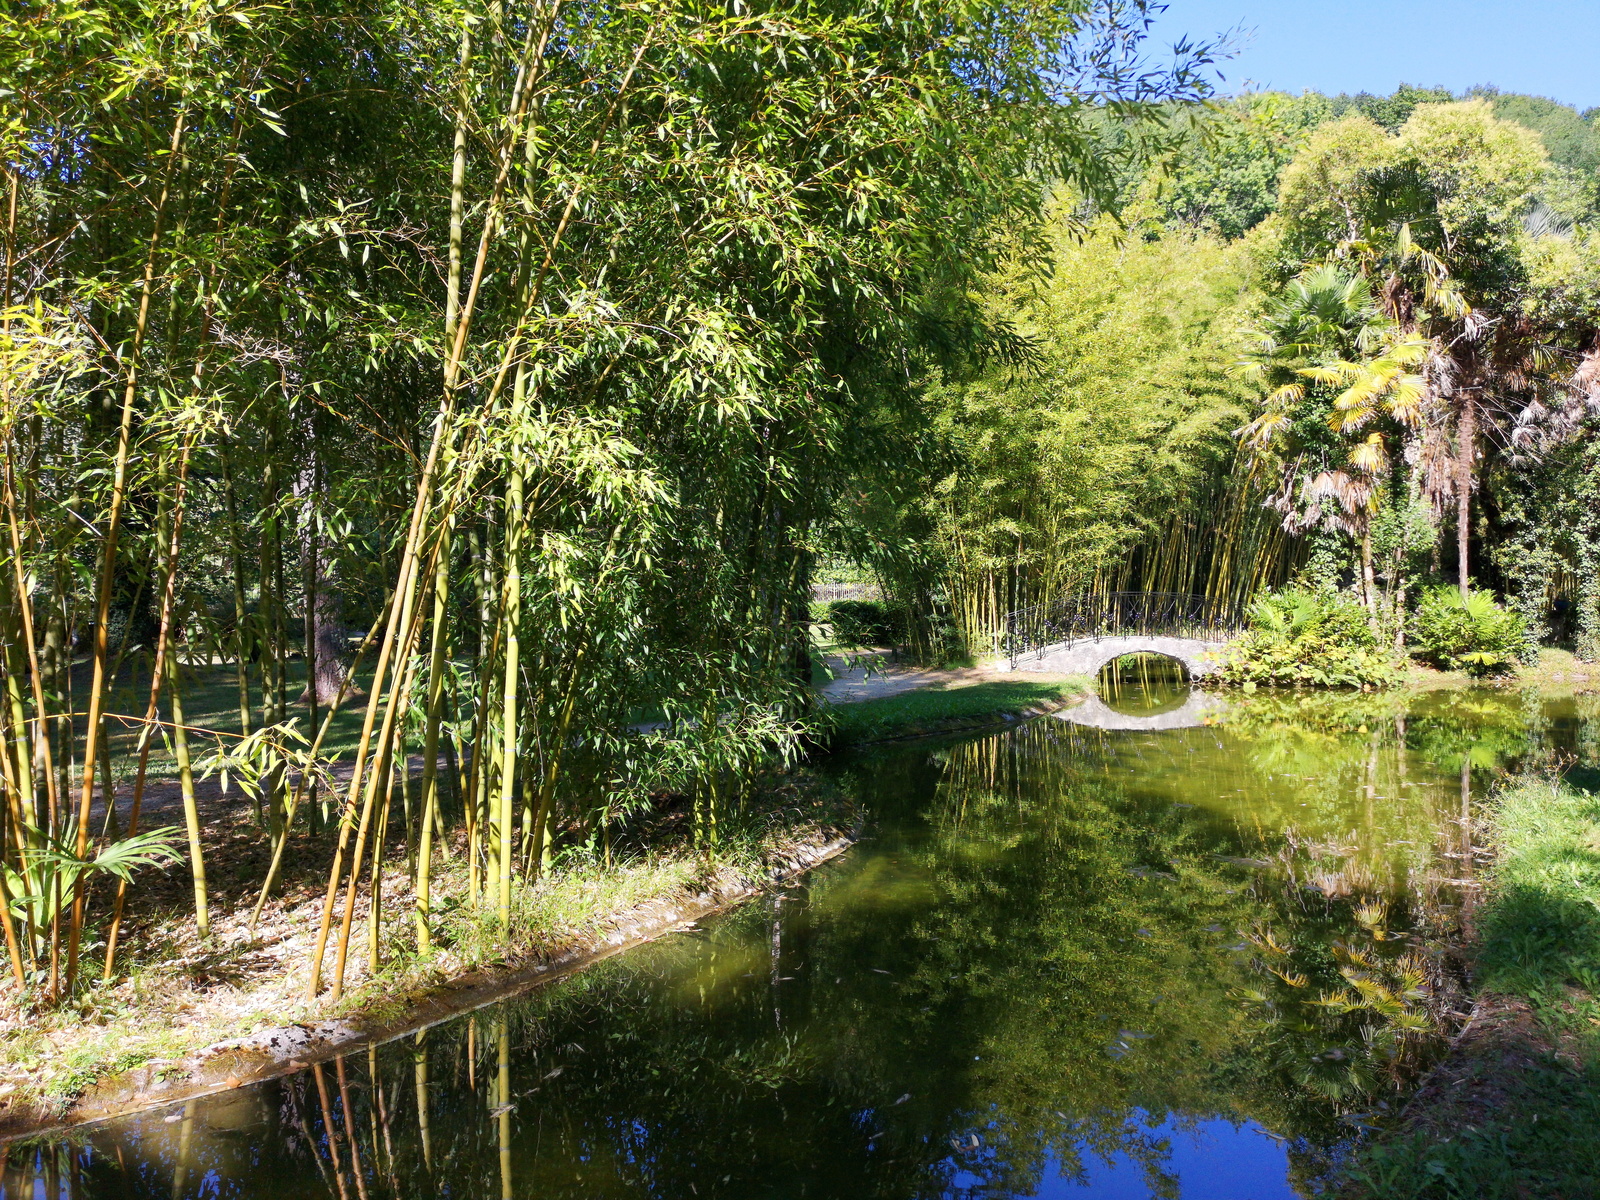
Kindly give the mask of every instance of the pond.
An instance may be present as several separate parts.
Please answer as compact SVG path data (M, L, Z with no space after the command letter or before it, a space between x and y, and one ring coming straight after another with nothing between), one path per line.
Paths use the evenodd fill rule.
M1195 703L1170 682L1146 677L1104 688L1096 725L1059 713L994 735L891 745L829 764L874 814L864 842L795 885L528 996L284 1079L86 1129L62 1140L12 1148L0 1192L10 1199L404 1197L1006 1198L1264 1200L1312 1195L1354 1141L1394 1112L1438 1045L1433 1022L1455 999L1449 937L1470 915L1480 856L1462 819L1498 772L1544 761L1591 773L1600 762L1600 702L1481 689L1420 695L1229 696L1226 706Z

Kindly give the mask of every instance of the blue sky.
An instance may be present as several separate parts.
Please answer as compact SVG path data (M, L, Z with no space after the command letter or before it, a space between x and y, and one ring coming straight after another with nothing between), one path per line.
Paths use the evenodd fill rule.
M1225 78L1219 90L1233 94L1248 85L1297 92L1306 90L1389 93L1402 81L1423 87L1442 84L1458 92L1474 84L1492 83L1504 90L1546 95L1581 109L1600 105L1600 0L1175 0L1169 0L1169 9L1154 25L1152 56L1185 33L1204 38L1241 26L1247 31L1239 54L1218 68Z

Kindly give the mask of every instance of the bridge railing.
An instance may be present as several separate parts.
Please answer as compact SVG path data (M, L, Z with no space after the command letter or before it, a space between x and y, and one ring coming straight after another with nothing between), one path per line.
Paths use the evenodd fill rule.
M1140 636L1163 636L1213 639L1239 631L1245 624L1242 604L1192 594L1151 592L1113 592L1077 595L1046 604L1016 610L1007 614L1004 650L1014 668L1022 657L1051 646L1064 646L1111 637Z

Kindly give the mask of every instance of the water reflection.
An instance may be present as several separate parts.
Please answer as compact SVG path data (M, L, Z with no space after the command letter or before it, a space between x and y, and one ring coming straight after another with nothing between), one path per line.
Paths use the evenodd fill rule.
M1226 712L1229 702L1217 694L1184 687L1180 689L1163 690L1148 697L1148 703L1133 704L1125 700L1113 706L1092 693L1070 707L1051 714L1058 720L1071 724L1110 731L1131 732L1150 732L1192 728L1214 723Z
M1427 1015L1449 970L1435 947L1470 899L1476 851L1465 820L1493 770L1576 755L1579 770L1595 770L1599 726L1594 701L1472 691L1408 701L1390 696L1242 697L1219 723L1172 731L1121 732L1043 720L992 738L906 746L837 764L879 816L872 839L806 881L687 934L614 958L546 992L285 1079L10 1151L0 1196L197 1198L582 1197L1275 1197L1307 1194L1432 1053ZM1381 1013L1355 980L1396 997Z

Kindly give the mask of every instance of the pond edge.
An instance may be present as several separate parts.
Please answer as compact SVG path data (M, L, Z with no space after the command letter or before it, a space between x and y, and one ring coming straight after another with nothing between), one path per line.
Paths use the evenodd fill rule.
M365 1022L360 1015L266 1029L244 1037L216 1042L173 1062L154 1062L100 1079L63 1112L15 1111L0 1118L0 1146L17 1140L74 1129L279 1078L357 1050L396 1040L558 981L602 960L684 929L789 882L842 854L860 838L861 827L830 837L798 840L785 848L777 865L763 876L745 876L682 899L650 900L625 912L586 944L548 959L471 970L407 998L405 1016Z

